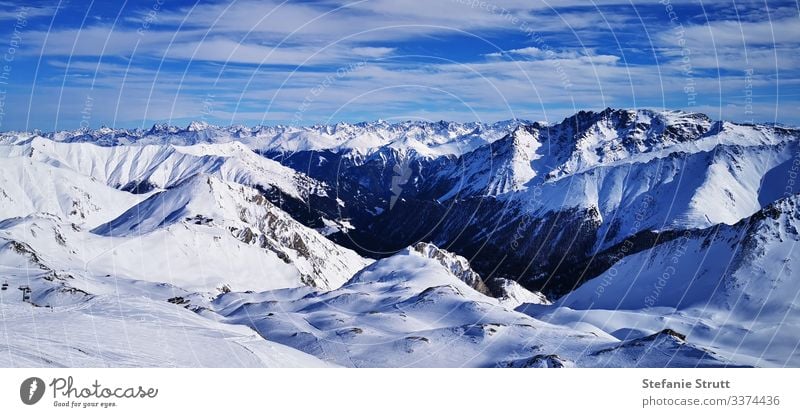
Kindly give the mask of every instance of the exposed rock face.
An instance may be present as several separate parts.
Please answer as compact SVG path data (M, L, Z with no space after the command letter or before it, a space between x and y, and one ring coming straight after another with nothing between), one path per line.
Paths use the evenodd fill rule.
M574 363L560 357L556 354L539 354L526 359L519 359L501 363L501 366L512 368L557 368L574 367Z
M472 270L468 261L462 257L438 248L434 245L429 243L420 242L413 246L413 250L422 255L437 261L459 279L474 289L483 294L491 296L491 292L482 279L479 274Z
M488 285L492 293L502 304L508 308L516 308L523 304L551 305L551 301L547 299L545 295L540 292L528 290L515 281L501 277L495 277L489 281Z
M300 281L304 284L324 289L336 288L369 262L352 251L337 245L315 231L301 224L272 203L254 188L225 181L213 176L200 175L186 181L178 186L154 195L128 210L117 218L95 229L94 233L105 236L135 236L152 233L161 229L186 224L227 232L233 237L247 245L259 247L274 255L298 273Z

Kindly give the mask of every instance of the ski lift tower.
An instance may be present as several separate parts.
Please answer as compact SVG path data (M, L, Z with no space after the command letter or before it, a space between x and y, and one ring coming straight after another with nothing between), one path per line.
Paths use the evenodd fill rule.
M22 292L22 301L25 302L30 302L32 289L28 286L20 286L19 288Z

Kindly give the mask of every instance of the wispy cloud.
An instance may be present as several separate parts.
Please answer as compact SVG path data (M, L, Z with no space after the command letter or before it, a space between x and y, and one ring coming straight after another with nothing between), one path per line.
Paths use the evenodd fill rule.
M523 48L485 54L487 58L503 58L533 60L574 60L598 64L616 64L621 58L613 55L596 54L591 51L572 50L564 51L557 51L550 49L542 49L535 47L526 47Z
M56 13L57 7L53 5L35 6L37 5L22 4L18 2L12 2L0 1L0 21L24 19L23 20L33 19L43 17L51 17Z
M52 30L44 23L27 27L16 57L14 77L25 80L9 93L6 120L31 120L36 126L74 126L88 95L98 104L92 111L93 124L142 125L156 121L181 121L202 116L216 123L282 123L301 115L303 122L424 117L487 120L512 117L557 119L579 108L624 107L716 108L722 116L741 119L746 93L753 99L752 118L797 120L798 97L791 92L800 82L797 13L788 3L766 6L756 2L738 2L735 9L725 2L670 1L680 18L679 34L661 2L635 0L553 1L505 0L481 2L442 0L419 2L379 0L282 2L274 0L201 3L178 1L164 3L156 11L145 1L122 11L100 2L93 10L37 8L35 14L57 13ZM686 99L689 86L700 99L696 103ZM30 100L38 103L36 114L26 114ZM0 12L11 13L10 3L0 3ZM99 15L80 27L84 14ZM687 49L691 72L686 73Z

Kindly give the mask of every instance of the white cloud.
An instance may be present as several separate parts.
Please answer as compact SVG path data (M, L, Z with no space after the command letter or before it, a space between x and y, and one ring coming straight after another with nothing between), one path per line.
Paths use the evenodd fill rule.
M686 107L685 79L677 66L681 59L674 32L664 28L665 19L647 23L657 50L651 51L661 65L625 62L620 58L634 48L649 51L649 39L644 36L619 46L623 51L614 52L612 35L625 30L643 31L642 23L634 23L634 14L590 9L554 9L565 6L587 6L586 1L557 1L501 0L484 7L473 7L458 0L433 0L425 2L367 1L287 2L242 0L234 2L204 3L178 10L162 9L148 31L137 31L148 8L113 28L105 23L81 28L55 28L44 45L45 31L26 31L23 53L36 57L42 50L51 69L50 78L40 78L35 99L42 102L42 118L59 108L63 120L80 119L80 104L94 82L93 96L112 105L95 107L94 120L112 120L118 107L117 121L137 123L143 120L186 119L201 114L203 97L214 94L214 118L223 122L288 121L312 89L333 75L336 81L317 96L304 116L310 124L336 115L343 117L381 112L383 118L430 117L435 106L439 118L474 118L473 111L485 120L515 117L546 118L561 117L581 108L601 108L630 102L637 106ZM683 38L692 50L692 63L697 70L720 68L734 70L735 74L704 78L696 73L697 91L705 97L723 97L721 107L732 116L738 110L735 96L742 94L743 37L757 89L776 85L770 76L780 70L782 88L791 89L797 78L782 74L795 74L800 59L793 51L800 37L795 19L783 15L771 23L752 19L758 14L748 11L749 21L713 21L708 25L686 25ZM450 62L433 48L425 61L387 59L405 54L404 45L422 49L430 42L446 47L452 35L470 38L486 47L460 63ZM494 48L490 40L520 38L520 28L509 21L510 15L550 36L543 45L529 39L504 47L520 47L479 55ZM336 78L336 69L351 62L366 62L357 70ZM658 2L596 1L590 4L653 5ZM65 81L63 102L40 99L58 96ZM756 103L759 114L769 114L769 104ZM508 15L486 9L494 4L510 11ZM164 58L167 62L159 74L153 69ZM306 64L299 72L291 71L299 64ZM556 117L543 111L555 108Z
M51 17L58 9L54 6L34 6L11 2L0 2L0 21L12 20L16 20L20 19L24 21L31 19L42 17Z
M800 46L800 20L796 17L784 18L773 20L765 20L763 13L761 21L744 20L740 21L725 20L721 21L712 21L702 25L683 25L682 30L672 29L661 32L657 37L660 47L658 52L676 67L680 67L685 59L695 69L713 69L740 71L751 68L764 72L797 71L800 59L795 52Z
M800 43L800 19L795 16L787 18L773 20L765 19L758 21L712 21L704 25L691 25L685 27L685 39L690 46L698 47L705 45L712 47L736 47L741 48L749 46L794 45ZM667 41L669 41L669 34L667 34Z
M596 54L592 51L587 51L587 53L583 53L576 50L567 50L557 51L550 49L542 49L535 47L527 47L516 49L491 53L483 55L489 58L505 58L529 60L574 60L599 65L614 65L621 59L617 56L612 55Z

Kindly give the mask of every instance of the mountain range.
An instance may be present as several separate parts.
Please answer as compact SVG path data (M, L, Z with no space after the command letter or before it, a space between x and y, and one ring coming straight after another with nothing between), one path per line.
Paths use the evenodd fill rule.
M609 109L580 112L557 123L512 120L493 123L421 122L373 122L301 127L291 126L221 127L195 122L184 128L158 124L149 129L101 129L53 132L8 132L0 134L0 276L4 341L0 366L437 366L522 367L607 366L798 366L800 267L792 255L799 236L800 128L716 121L703 114L676 111Z

